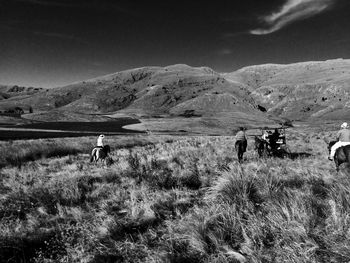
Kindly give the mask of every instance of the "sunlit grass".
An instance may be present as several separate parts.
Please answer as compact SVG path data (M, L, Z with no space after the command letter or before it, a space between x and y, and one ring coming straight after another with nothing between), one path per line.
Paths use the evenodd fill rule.
M111 158L115 161L110 165L89 163L89 153L95 138L84 138L4 142L0 146L3 150L9 149L1 159L0 200L0 261L67 262L348 262L350 258L350 180L345 167L337 174L333 163L327 161L327 152L324 140L330 137L330 132L290 130L289 143L294 153L300 153L293 159L258 159L250 140L245 162L241 165L237 162L233 137L181 137L175 138L161 137L110 138L108 143L112 146ZM36 152L35 158L28 158Z

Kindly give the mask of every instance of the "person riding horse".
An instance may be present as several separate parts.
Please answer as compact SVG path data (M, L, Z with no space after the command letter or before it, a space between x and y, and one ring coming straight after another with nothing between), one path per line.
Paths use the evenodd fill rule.
M267 130L267 127L265 127L262 131L261 140L262 138L262 143L264 144L263 147L266 148L268 147L269 143L269 136L270 136Z
M97 142L97 146L94 147L91 153L90 162L91 162L95 161L96 163L99 159L103 160L106 159L106 158L110 152L110 146L108 145L104 145L103 143L103 139L106 137L102 134L98 136Z
M236 135L235 139L236 139L235 145L235 149L236 149L238 155L238 159L240 162L242 161L244 152L246 152L247 144L247 139L244 127L240 127L240 129Z
M330 150L330 154L328 158L331 161L333 161L336 150L341 147L348 145L350 145L350 130L348 129L348 125L345 121L341 126L341 128L338 132L336 136L336 138L337 142L332 146Z
M102 134L100 135L99 136L97 140L97 146L95 147L102 148L103 148L104 144L103 146L103 139L106 137Z
M267 130L266 126L262 131L262 136L261 137L264 141L268 142L268 138L269 134L267 131Z

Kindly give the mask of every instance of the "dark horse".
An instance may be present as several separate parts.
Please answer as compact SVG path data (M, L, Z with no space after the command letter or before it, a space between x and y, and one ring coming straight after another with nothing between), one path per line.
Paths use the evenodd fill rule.
M245 140L240 140L235 143L235 147L237 154L239 162L241 163L243 159L243 155L245 151L246 152L247 145L247 141Z
M269 157L288 158L292 158L292 154L288 146L286 145L274 146L274 147L266 141L261 138L262 137L256 136L255 137L255 150L257 150L259 157Z
M264 156L265 157L269 155L270 153L268 146L268 143L260 137L259 136L255 136L255 148L257 151L260 158Z
M101 161L105 160L108 155L109 154L111 150L109 145L106 145L102 147L97 147L93 148L92 153L91 151L90 162L96 161L95 162L96 164L98 160L102 160Z
M346 145L346 146L339 147L336 151L334 156L334 160L336 167L337 172L339 172L339 166L343 163L350 163L350 145ZM331 150L331 147L338 141L331 141L328 146L329 154Z

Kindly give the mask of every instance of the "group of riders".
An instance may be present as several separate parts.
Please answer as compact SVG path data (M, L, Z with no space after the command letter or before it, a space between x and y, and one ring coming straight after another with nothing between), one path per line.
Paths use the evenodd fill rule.
M276 152L279 148L282 143L285 144L285 135L280 133L278 128L275 129L274 132L270 132L266 127L262 130L262 134L260 138L265 147L270 149L269 150L272 152ZM246 128L242 127L241 126L239 130L237 133L235 138L236 142L235 144L242 143L244 146L244 152L246 151L247 145L247 141Z
M270 133L266 127L262 131L261 139L265 144L266 147L269 147L271 152L273 153L279 150L281 144L285 144L285 135L281 135L278 128L276 128L273 133ZM350 145L350 132L348 123L344 122L341 126L341 129L337 132L336 137L336 143L331 147L330 152L328 159L332 161L334 160L334 156L337 149L344 146ZM247 142L246 129L241 126L235 138L237 142L234 144L242 143L244 146L244 153L247 147Z
M285 144L285 135L280 133L277 127L272 134L266 127L262 131L261 140L269 150L273 153L279 150L281 144ZM336 137L336 143L331 147L330 152L328 159L333 161L336 150L341 147L345 146L350 145L350 132L348 123L344 122L341 126L341 129L337 132ZM246 128L242 127L241 126L235 137L236 140L235 145L241 143L243 146L243 152L245 152L247 148L247 141ZM93 151L94 152L104 149L103 139L106 137L102 134L97 138L97 144Z

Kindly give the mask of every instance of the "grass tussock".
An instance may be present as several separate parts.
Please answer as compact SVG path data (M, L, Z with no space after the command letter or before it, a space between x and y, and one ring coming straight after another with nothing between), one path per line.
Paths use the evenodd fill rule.
M350 179L346 166L337 174L332 163L325 161L327 153L323 140L329 136L329 132L307 131L307 136L297 128L290 137L292 151L306 154L290 159L258 159L250 141L245 163L241 165L237 162L233 137L185 137L177 139L160 138L150 144L145 141L131 146L129 141L113 141L110 164L90 164L86 155L92 144L85 137L71 143L60 139L35 141L31 149L27 141L2 144L2 148L21 149L16 153L10 152L1 159L0 196L0 262L219 262L350 262ZM30 158L36 151L41 153Z

